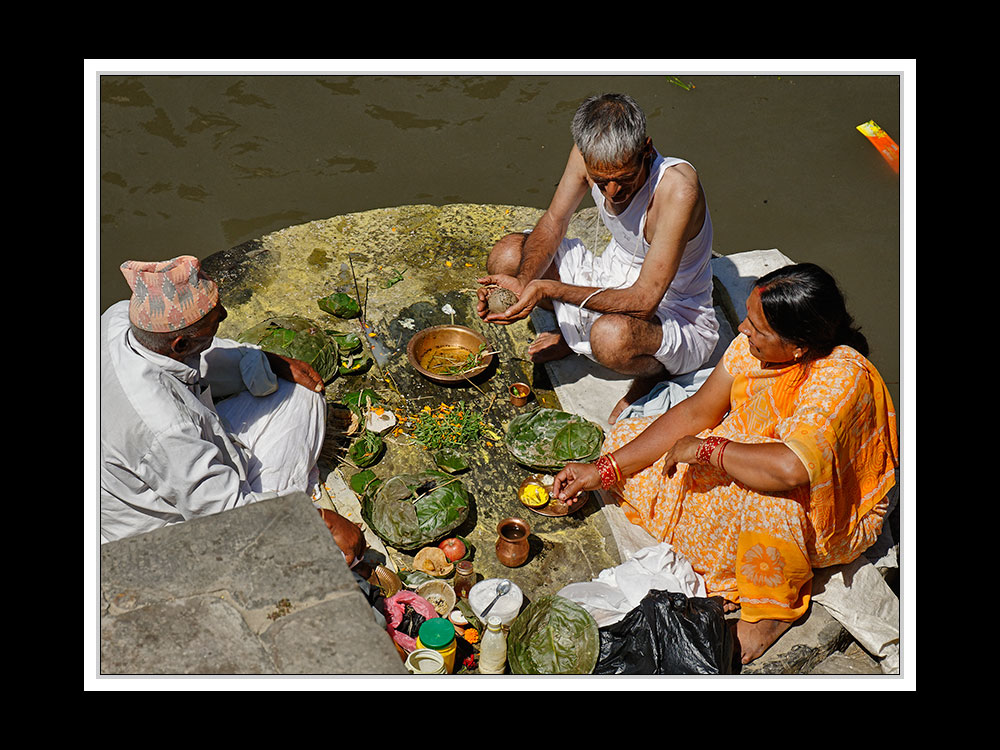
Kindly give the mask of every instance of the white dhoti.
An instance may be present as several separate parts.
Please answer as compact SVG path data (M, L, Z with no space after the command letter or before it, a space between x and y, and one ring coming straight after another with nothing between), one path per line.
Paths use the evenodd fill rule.
M277 390L267 396L257 397L245 391L217 403L215 407L231 436L248 450L246 489L254 494L271 493L278 495L293 491L301 491L311 495L318 480L316 465L325 435L326 403L324 395L279 378Z
M659 304L656 314L662 333L660 347L653 355L671 375L678 375L696 370L704 364L712 354L718 340L718 325L710 299L707 305L697 306L689 300L673 300L669 292ZM639 267L612 241L606 250L599 256L588 250L579 239L563 239L554 258L561 282L571 285L604 289L624 288L638 278ZM590 342L591 327L601 314L578 306L553 300L553 309L563 337L569 347L577 353L595 360Z

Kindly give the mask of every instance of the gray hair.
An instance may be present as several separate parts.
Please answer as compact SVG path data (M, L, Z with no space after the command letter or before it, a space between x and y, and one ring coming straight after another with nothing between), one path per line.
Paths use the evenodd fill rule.
M634 157L644 146L646 139L646 117L636 101L626 94L604 94L589 97L579 107L572 121L571 132L575 143L588 164L622 164Z
M131 322L130 327L131 334L135 341L154 353L168 355L170 352L170 344L174 337L178 336L178 332L154 332L143 330Z

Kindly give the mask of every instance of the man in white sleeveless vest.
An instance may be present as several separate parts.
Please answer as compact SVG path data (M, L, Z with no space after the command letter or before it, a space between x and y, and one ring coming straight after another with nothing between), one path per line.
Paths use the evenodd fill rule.
M480 279L478 314L489 323L507 324L527 317L537 304L554 311L560 329L539 334L527 351L535 362L551 361L576 351L619 373L635 376L632 385L608 419L613 424L622 410L663 379L698 369L710 358L719 336L712 300L712 225L704 191L694 167L682 159L660 156L647 133L644 113L632 98L623 94L607 94L588 98L577 111L572 124L574 147L549 207L531 232L508 234L494 246L487 263L488 276ZM565 237L571 218L589 190L613 239L600 255L586 248L582 240ZM493 283L517 293L518 301L501 314L488 312L486 287Z

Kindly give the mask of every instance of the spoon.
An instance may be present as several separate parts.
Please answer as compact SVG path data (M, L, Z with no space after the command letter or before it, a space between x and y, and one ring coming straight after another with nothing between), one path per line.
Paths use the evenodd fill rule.
M484 609L480 617L481 620L484 620L486 616L501 596L504 595L510 591L512 584L510 580L504 579L498 583L496 590L496 595L489 605Z

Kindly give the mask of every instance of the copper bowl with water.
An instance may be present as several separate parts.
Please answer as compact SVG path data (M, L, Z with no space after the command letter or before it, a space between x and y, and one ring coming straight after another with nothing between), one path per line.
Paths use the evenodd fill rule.
M417 333L410 339L407 349L409 362L415 369L430 380L440 383L462 382L477 376L488 368L494 358L488 343L482 335L468 327L455 324L447 324L427 328Z

